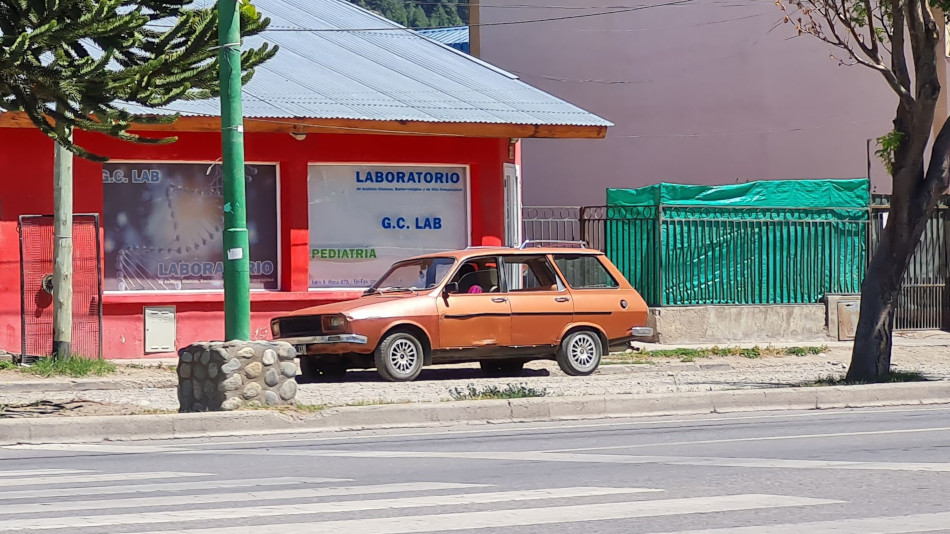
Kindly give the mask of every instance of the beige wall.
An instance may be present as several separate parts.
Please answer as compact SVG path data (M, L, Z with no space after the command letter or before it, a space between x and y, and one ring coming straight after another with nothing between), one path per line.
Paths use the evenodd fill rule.
M480 0L480 57L520 76L524 81L616 122L605 140L527 140L524 145L524 200L526 205L603 205L605 187L637 187L662 181L713 184L762 179L821 178L850 178L867 176L866 140L888 132L896 101L880 75L863 68L842 66L828 57L833 49L811 37L794 37L793 27L777 25L781 12L770 0L696 0L676 6L654 7L624 13L527 24L492 25L501 22L581 15L601 11L590 6L639 6L657 4L663 0L519 0L514 4L557 7L511 8L509 0ZM888 178L876 160L871 174L877 192L889 192Z

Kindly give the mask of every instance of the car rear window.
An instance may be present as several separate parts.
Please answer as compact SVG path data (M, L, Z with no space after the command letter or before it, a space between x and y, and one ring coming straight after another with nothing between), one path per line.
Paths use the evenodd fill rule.
M555 262L571 288L580 289L615 288L619 287L618 283L605 268L596 256L588 255L555 255Z

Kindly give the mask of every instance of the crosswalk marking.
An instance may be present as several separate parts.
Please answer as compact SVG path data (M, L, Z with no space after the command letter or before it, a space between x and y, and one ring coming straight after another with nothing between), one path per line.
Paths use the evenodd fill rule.
M88 475L49 476L6 479L1 480L3 489L19 486L44 485L51 484L62 485L78 483L106 482L115 481L162 479L190 477L209 476L208 473L159 472L158 472L144 472L140 473L112 473Z
M740 495L640 501L553 507L451 513L431 515L403 516L351 520L321 521L281 525L279 529L289 532L336 532L350 534L403 534L488 528L499 528L593 521L615 520L688 514L721 512L783 507L810 506L841 503L841 501L771 495L747 494ZM261 526L209 527L189 530L188 534L259 534ZM181 530L155 532L142 531L138 534L181 534Z
M61 475L86 473L91 472L86 470L62 469L38 469L34 470L26 470L8 471L0 472L0 477L29 477L49 475Z
M62 518L20 519L6 519L0 522L0 531L17 531L65 528L83 528L108 526L215 520L224 517L234 519L292 515L398 509L441 506L453 506L536 500L631 494L644 492L642 488L616 488L573 487L535 490L426 496L388 499L341 501L248 507L241 508L184 510L106 515L74 516ZM791 501L804 503L816 500L780 497L779 502ZM766 499L776 499L765 495ZM339 532L350 532L344 529Z
M532 451L522 452L499 451L495 452L425 452L427 458L516 461L586 463L643 464L650 463L673 465L795 469L825 469L903 471L950 472L950 463L919 463L812 460L798 460L763 458L700 457L676 456L629 456L617 454L558 453ZM411 451L358 451L336 450L284 450L270 452L277 455L361 458L418 458L420 453ZM242 454L236 450L205 451L217 454Z
M233 489L252 487L283 486L297 484L315 484L345 482L349 482L353 479L279 477L277 478L246 480L219 480L139 484L107 486L64 488L54 488L9 492L3 493L3 500L7 502L16 499L29 499L80 496L126 494L156 493L166 491L189 491L198 490Z
M448 490L483 487L487 485L442 483L394 483L390 484L338 487L308 488L285 490L259 490L244 492L229 491L225 493L120 499L33 503L25 504L0 505L0 514L12 515L54 511L59 512L82 510L114 509L236 502L251 502L267 500L281 500L410 492ZM643 489L643 491L660 491ZM226 486L230 489L234 486Z
M789 524L784 524L713 529L665 532L661 534L800 534L804 532L811 534L865 534L869 533L880 534L898 534L943 531L950 531L950 512L886 517L849 519Z

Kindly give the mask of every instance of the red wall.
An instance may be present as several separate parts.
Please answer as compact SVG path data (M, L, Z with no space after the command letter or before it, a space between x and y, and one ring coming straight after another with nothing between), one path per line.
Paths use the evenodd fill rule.
M508 161L508 139L464 138L459 137L310 134L301 142L284 133L248 133L245 139L246 161L279 164L280 196L281 292L252 293L251 335L260 338L269 337L269 319L277 313L323 302L355 297L354 293L308 292L309 251L307 185L308 163L372 163L462 164L471 166L472 243L476 245L500 245L504 237L503 163ZM20 353L20 284L18 216L52 213L52 142L36 130L0 128L0 281L0 349ZM150 305L175 305L177 313L177 347L196 341L222 338L223 332L222 294L151 294L104 295L103 350L106 358L144 358L143 307ZM131 144L92 134L77 133L77 142L95 152L120 160L161 160L211 162L221 157L220 136L214 133L181 133L176 143L158 146ZM75 163L74 212L102 213L102 188L101 165L77 158ZM153 354L148 357L167 357L173 354Z

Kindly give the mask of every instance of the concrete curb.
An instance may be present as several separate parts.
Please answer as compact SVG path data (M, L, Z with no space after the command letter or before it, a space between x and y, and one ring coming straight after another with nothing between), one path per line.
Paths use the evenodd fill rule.
M311 415L291 414L265 410L251 411L123 416L89 416L0 420L0 445L51 443L67 443L227 436L432 426L457 423L500 423L737 412L763 410L786 410L942 404L950 404L950 381L933 382L802 388L779 388L636 396L605 396L530 398L523 399L400 404L334 408Z

